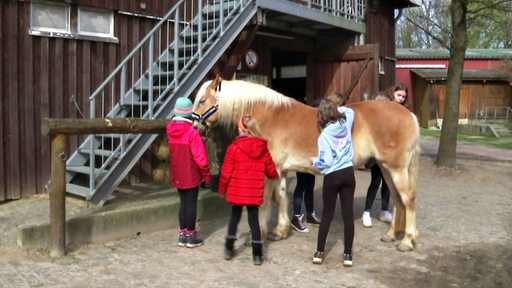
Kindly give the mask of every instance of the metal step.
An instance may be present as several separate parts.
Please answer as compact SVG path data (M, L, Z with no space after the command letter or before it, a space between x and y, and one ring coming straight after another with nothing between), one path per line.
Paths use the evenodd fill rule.
M89 175L91 171L91 167L87 166L66 166L66 171L69 171L77 173ZM107 174L107 171L98 169L95 168L94 170L95 174L103 175Z
M66 186L66 192L70 193L71 194L87 198L90 193L90 191L89 187L80 186L75 184L67 183Z

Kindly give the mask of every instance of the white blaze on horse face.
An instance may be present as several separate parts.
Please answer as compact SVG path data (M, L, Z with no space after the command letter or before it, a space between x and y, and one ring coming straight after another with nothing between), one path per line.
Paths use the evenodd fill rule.
M199 115L203 116L205 112L211 108L215 107L216 103L215 96L215 89L210 89L210 85L212 81L207 81L200 87L196 95L193 108L193 112ZM218 121L218 113L212 113L204 120L209 127Z

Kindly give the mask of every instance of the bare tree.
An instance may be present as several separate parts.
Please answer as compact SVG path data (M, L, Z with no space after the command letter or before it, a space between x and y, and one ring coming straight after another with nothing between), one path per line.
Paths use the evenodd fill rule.
M418 48L439 48L448 47L450 32L450 26L449 1L443 0L423 1L422 6L416 8L408 9L403 12L404 17L399 20L396 30L397 47L402 47L407 48L411 47Z
M451 28L450 55L447 79L447 83L445 103L445 108L443 116L443 123L437 157L435 162L437 166L456 168L456 154L457 134L459 110L460 91L462 80L464 56L465 55L467 40L467 24L466 20L467 8L467 0L453 0L450 7L451 15Z
M397 47L406 48L449 48L450 38L451 37L450 6L451 1L447 0L431 0L424 1L420 7L403 10L403 16L399 20L396 27L396 35ZM467 0L467 26L468 48L512 48L512 17L510 16L512 12L512 0Z
M423 6L419 9L412 9L405 17L406 21L416 29L416 31L409 26L401 32L398 28L397 34L408 35L404 38L410 43L416 43L416 48L428 48L443 47L449 50L450 54L446 87L446 94L444 106L443 123L437 157L435 162L437 166L456 168L456 156L457 134L458 125L459 105L465 52L468 45L468 35L470 35L475 43L485 43L489 42L496 43L496 47L509 47L511 41L508 33L512 29L506 29L505 38L497 31L487 26L501 26L505 23L510 23L510 14L512 7L512 0L454 0L450 1L442 0L423 1ZM484 37L487 41L481 41ZM491 19L496 21L488 21ZM478 37L472 35L480 35ZM498 39L506 39L502 41ZM404 40L401 44L405 44Z

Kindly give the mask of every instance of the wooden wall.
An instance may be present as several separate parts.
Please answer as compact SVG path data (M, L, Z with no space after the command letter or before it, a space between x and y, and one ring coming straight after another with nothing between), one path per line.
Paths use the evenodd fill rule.
M366 29L365 40L366 44L378 44L379 57L382 65L380 74L379 75L379 84L378 91L384 90L394 85L395 83L395 74L396 54L395 50L396 46L395 35L394 6L390 1L378 1L380 4L376 7L372 7L373 1L367 1L368 5L365 16L366 22Z
M50 177L49 146L49 139L41 135L40 129L41 119L45 117L81 118L87 116L89 95L113 69L157 21L148 17L140 17L115 13L115 37L119 38L119 43L113 43L33 36L28 34L30 11L30 1L0 0L0 7L0 89L0 140L0 201L8 200L45 192L44 187ZM61 2L112 9L116 12L121 11L151 15L162 16L171 8L175 1L148 0L144 1L92 0L74 0ZM147 160L142 160L139 166L138 176L152 173ZM72 152L83 136L68 137L68 153ZM145 9L140 8L142 2L146 4ZM79 109L85 114L80 114Z
M512 89L508 83L503 81L486 81L484 85L481 81L475 81L463 80L461 88L461 99L459 109L460 118L465 118L466 110L470 121L479 120L477 113L483 106L512 106L512 100L509 95L512 93ZM419 120L421 127L428 128L436 125L436 116L442 119L444 107L444 99L446 88L446 83L441 81L432 83L418 77L414 77L413 85L417 88L416 97L416 105L415 110Z

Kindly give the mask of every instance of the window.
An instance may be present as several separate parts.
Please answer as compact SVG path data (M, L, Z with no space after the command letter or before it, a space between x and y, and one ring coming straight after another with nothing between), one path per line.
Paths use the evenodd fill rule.
M50 2L33 2L31 6L31 30L38 31L46 32L67 33L71 33L70 28L70 6L68 5Z
M30 8L30 25L29 34L40 36L90 40L95 41L118 42L114 35L114 15L113 11L95 8L86 7L70 4L47 1L32 1Z
M110 11L88 8L79 7L78 12L78 34L81 35L97 36L102 37L113 37L113 26L114 20L113 13Z

